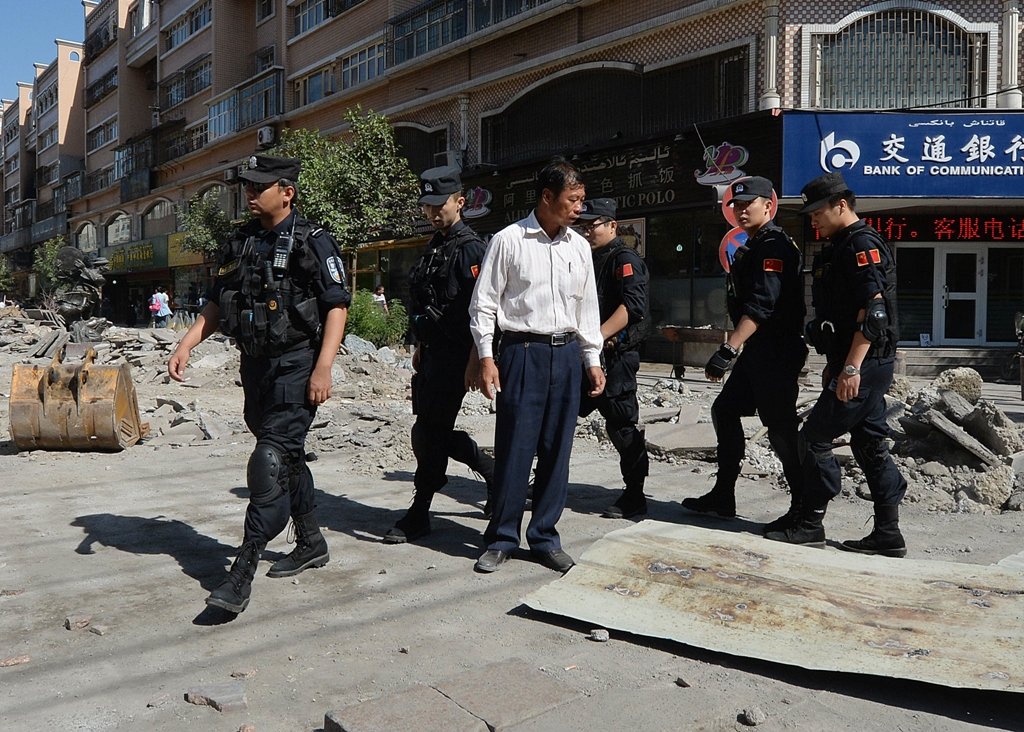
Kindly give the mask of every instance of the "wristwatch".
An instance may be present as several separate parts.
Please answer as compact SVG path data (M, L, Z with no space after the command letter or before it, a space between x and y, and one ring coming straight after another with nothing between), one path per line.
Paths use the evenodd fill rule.
M848 376L856 376L861 374L859 368L851 364L846 364L843 369L843 373Z

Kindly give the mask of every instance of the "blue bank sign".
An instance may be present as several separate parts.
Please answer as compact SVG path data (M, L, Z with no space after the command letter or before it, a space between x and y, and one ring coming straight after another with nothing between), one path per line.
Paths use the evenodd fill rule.
M820 113L787 110L783 117L783 196L798 196L805 182L826 172L841 172L857 196L952 198L1024 198L1024 113L1007 110L1002 112Z

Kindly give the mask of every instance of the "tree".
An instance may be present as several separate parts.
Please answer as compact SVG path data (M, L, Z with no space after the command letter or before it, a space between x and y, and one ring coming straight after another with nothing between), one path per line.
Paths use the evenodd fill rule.
M305 217L323 226L334 235L342 247L356 247L371 241L404 236L411 233L418 216L418 181L409 168L407 160L399 154L392 129L384 116L371 112L364 115L358 106L345 114L351 129L341 140L329 140L316 130L286 128L278 145L271 154L299 158L303 164L299 182L298 206Z
M59 251L66 245L65 237L57 236L46 241L35 249L33 253L33 266L32 270L38 277L40 290L44 293L44 297L50 293L56 282L57 267Z
M176 207L183 222L183 230L186 235L182 245L186 251L200 252L208 256L214 255L231 234L233 227L232 221L220 206L218 189L209 189L205 193L194 195L188 202L187 208L183 211Z
M6 255L0 255L0 291L7 293L12 287L14 283L14 278L10 258Z

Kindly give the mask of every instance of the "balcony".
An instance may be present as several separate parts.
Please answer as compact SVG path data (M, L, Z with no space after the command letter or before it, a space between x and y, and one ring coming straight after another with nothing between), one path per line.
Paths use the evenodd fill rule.
M93 61L116 41L116 25L112 22L104 22L102 26L87 37L84 43L84 60L87 65Z
M132 36L126 45L126 63L129 67L142 68L156 59L158 53L159 23L150 19L147 25L143 26L144 19L140 17L130 18L129 22L134 24L129 28Z
M67 217L66 213L58 213L31 224L31 241L35 243L44 242L55 237L67 235Z
M17 250L30 244L32 240L31 235L31 230L28 226L14 230L10 233L0 237L0 253L5 253Z

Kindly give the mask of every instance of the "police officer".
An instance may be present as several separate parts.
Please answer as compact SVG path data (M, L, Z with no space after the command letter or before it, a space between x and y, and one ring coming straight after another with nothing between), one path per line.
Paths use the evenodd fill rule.
M606 374L606 385L603 393L595 397L589 396L589 385L582 390L579 415L584 418L596 409L605 419L607 432L620 457L620 468L625 487L618 499L602 513L606 518L628 518L646 513L647 507L643 487L649 468L649 459L643 434L637 427L639 416L636 375L639 369L639 346L649 331L650 323L648 286L649 276L644 260L617 233L617 205L613 198L600 198L585 201L579 218L580 230L591 246L601 319L601 334L604 341L603 357Z
M779 458L791 493L791 509L786 515L764 527L769 532L794 522L802 486L796 405L799 375L808 354L801 335L805 313L800 251L791 238L772 220L776 212L771 181L762 177L753 177L732 183L730 202L740 227L748 234L747 242L735 252L727 279L727 306L735 329L706 365L705 376L713 382L721 381L734 358L732 372L712 406L712 417L718 440L716 481L710 493L682 500L684 509L731 518L736 515L735 488L745 451L745 440L741 417L757 414L767 430L768 439Z
M271 566L267 576L286 577L329 562L328 547L314 514L313 478L304 460L304 441L318 406L330 398L331 368L343 337L349 299L339 247L329 233L305 220L294 209L300 165L297 159L253 155L241 176L253 221L236 230L220 251L218 273L207 305L179 343L167 366L171 378L181 382L192 349L218 329L234 339L241 352L240 373L244 396L244 419L258 441L246 467L249 496L242 546L225 580L207 597L206 604L239 614L247 607L260 553L286 526L290 515L297 533L295 550Z
M487 515L490 510L490 490L494 468L493 458L482 452L466 432L453 429L467 389L474 388L480 363L469 327L469 303L484 254L484 243L460 217L465 202L459 168L449 166L429 169L422 174L420 204L435 233L409 275L411 328L417 344L413 357L412 403L416 420L412 430L411 441L417 464L414 480L415 498L407 513L385 534L384 543L402 543L424 537L430 533L429 509L434 493L447 483L446 473L449 457L463 463L483 477L488 487Z
M807 339L826 359L822 391L801 432L805 478L802 509L796 526L767 534L768 538L795 544L824 545L823 519L828 502L841 490L841 470L831 448L835 437L850 432L853 456L863 471L874 503L874 529L866 538L841 542L840 549L897 557L906 556L906 546L898 524L898 507L908 485L890 457L887 441L890 433L884 417L884 396L892 383L897 336L895 257L887 242L855 214L856 199L840 173L829 173L813 180L804 187L801 213L811 216L811 223L821 237L829 239L814 262L812 292L815 317L807 326Z

